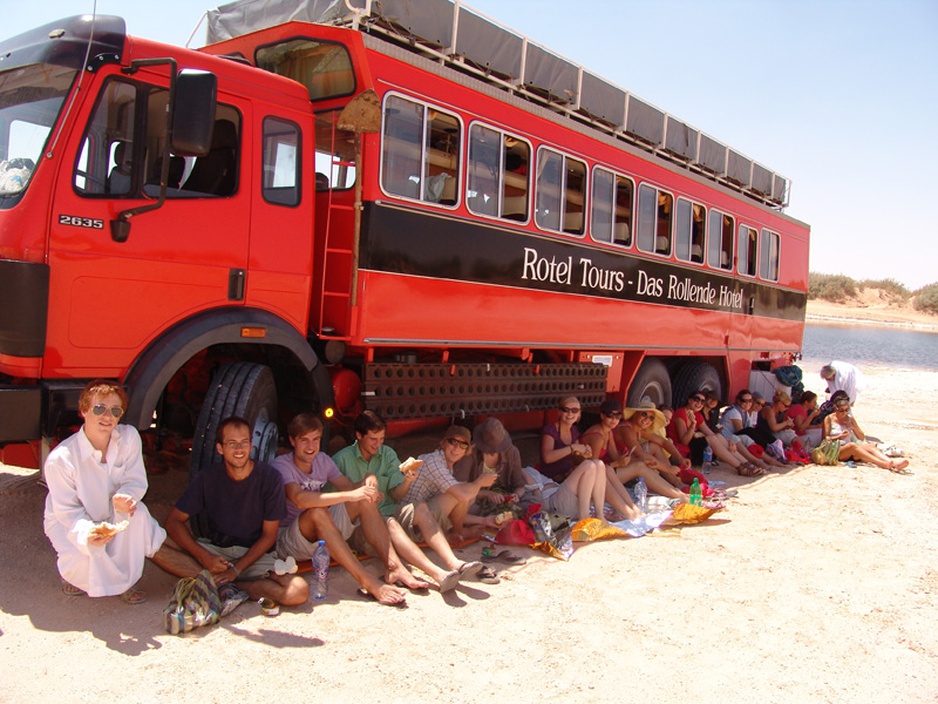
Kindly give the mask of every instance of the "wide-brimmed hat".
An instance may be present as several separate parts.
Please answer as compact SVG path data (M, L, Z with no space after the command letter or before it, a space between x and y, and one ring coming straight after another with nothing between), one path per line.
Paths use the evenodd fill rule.
M483 453L504 453L512 444L511 438L501 422L496 418L490 416L474 428L472 436L475 447Z
M652 412L654 415L651 428L655 433L664 428L667 422L663 413L657 409L653 402L642 402L636 407L628 407L623 410L623 420L629 420L635 413L644 412Z

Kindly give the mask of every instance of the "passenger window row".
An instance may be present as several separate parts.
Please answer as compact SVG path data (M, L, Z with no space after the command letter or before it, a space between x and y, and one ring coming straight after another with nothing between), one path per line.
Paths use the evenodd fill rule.
M539 146L532 164L532 142L519 135L475 120L469 125L465 158L465 186L460 183L464 129L461 117L438 107L391 92L385 97L382 122L380 179L383 190L390 195L454 209L463 197L468 211L478 216L526 223L530 221L529 204L533 189L533 222L540 230L584 237L588 228L592 240L685 262L730 272L777 282L779 276L780 234L741 223L736 231L736 217L646 183L640 183L637 190L633 178L598 165L592 167L592 181L588 184L589 165L583 160L548 146Z

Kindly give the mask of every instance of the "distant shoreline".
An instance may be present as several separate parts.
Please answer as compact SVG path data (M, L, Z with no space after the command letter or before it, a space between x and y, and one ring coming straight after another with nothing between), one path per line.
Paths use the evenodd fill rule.
M881 305L869 305L861 306L829 303L825 301L808 300L805 319L808 324L814 323L827 325L862 326L909 330L930 333L938 333L938 317L916 311L909 306Z

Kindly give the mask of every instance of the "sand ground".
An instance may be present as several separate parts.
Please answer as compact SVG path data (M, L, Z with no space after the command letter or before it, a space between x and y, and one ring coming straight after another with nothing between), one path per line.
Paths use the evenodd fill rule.
M66 598L60 591L53 553L40 529L44 492L31 473L0 465L0 657L4 673L0 702L135 702L303 700L399 702L557 701L572 702L934 702L938 696L938 529L934 520L938 506L938 374L898 369L873 369L856 414L868 433L902 446L912 460L913 476L899 476L873 467L805 467L752 480L715 467L710 478L739 488L739 497L707 523L654 536L582 545L567 563L518 547L526 563L501 569L502 583L494 586L471 582L445 597L434 591L410 596L405 611L358 599L348 573L335 569L328 599L267 618L249 601L218 625L182 637L165 634L159 618L175 580L149 564L139 585L151 595L148 603L132 608L115 599ZM173 469L152 478L147 504L157 518L165 515L185 481L185 471ZM806 368L807 387L822 391L815 369ZM479 557L480 544L463 549L465 557Z

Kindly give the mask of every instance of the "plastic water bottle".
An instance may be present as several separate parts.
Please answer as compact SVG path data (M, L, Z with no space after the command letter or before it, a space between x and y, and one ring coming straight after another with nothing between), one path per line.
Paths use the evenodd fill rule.
M708 443L706 448L704 449L703 454L703 463L705 466L711 464L713 460L713 453L712 449Z
M692 505L700 506L702 502L702 492L699 479L695 477L690 487L690 491L689 493L691 506Z
M647 512L647 487L643 477L639 477L634 488L635 501L637 506L643 513Z
M328 577L330 562L330 556L324 540L319 540L316 548L312 557L312 563L314 575L316 579L316 584L314 588L314 599L318 600L322 600L326 598L328 590Z

